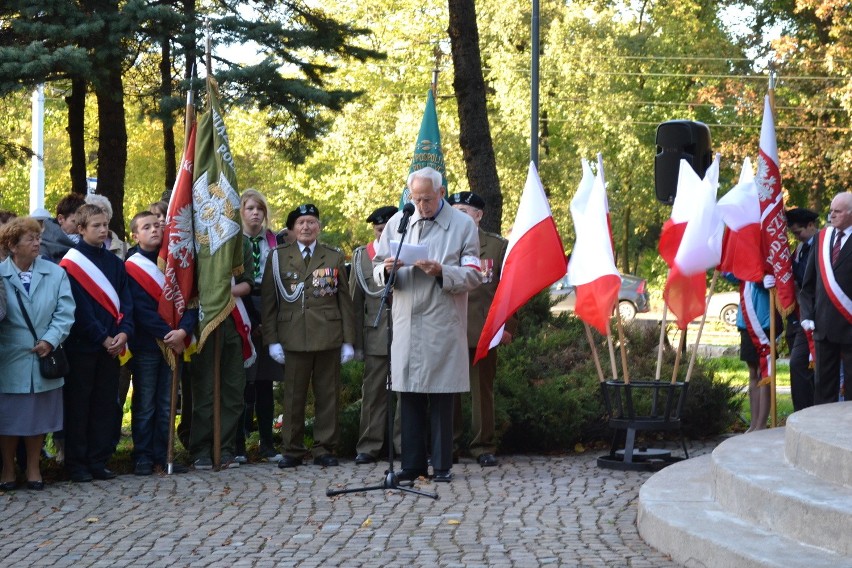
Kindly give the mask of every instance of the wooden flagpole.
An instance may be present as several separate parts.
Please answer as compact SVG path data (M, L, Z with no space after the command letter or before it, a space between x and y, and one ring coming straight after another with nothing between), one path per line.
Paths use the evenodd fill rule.
M624 334L623 325L620 313L617 308L617 301L615 308L617 318L616 323L619 339L619 344L622 363L622 371L625 384L629 384L629 373L627 364L626 345ZM597 157L598 175L600 176L601 182L605 186L605 178L602 153L598 152ZM616 378L615 365L613 362L613 367L614 379ZM611 233L608 226L608 232L612 240ZM608 217L608 203L607 205L607 219ZM614 357L614 353L610 355Z
M667 305L664 300L663 310L661 318L659 339L658 344L657 364L656 368L655 381L659 381L661 377L661 372L663 353L664 338L666 337L667 313Z
M602 368L597 348L594 342L593 335L589 324L584 322L585 331L590 347L600 383L604 383L606 379Z
M706 299L704 313L702 316L697 335L695 341L693 350L691 354L689 364L684 381L685 382L689 382L694 366L697 357L697 353L701 337L705 324L710 300L714 292L717 279L719 273L718 270L714 270L708 295Z
M775 317L777 304L776 303L777 291L773 288L770 292L770 313L770 382L769 386L770 390L770 427L774 428L777 424L777 407L776 390L777 380L776 373L777 369L776 360L776 334ZM774 69L770 69L768 94L770 110L773 116L773 122L774 124L775 106L775 97L774 93L776 80L776 73Z
M606 327L607 341L610 359L613 380L618 380L618 375L616 361L616 357L615 353L610 324L611 323L607 322Z

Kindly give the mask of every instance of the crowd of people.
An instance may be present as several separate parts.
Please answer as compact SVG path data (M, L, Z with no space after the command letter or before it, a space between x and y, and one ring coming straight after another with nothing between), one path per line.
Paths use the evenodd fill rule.
M408 179L414 211L405 213L390 205L375 209L365 220L373 226L374 240L354 252L352 266L341 251L322 242L320 209L308 202L288 213L283 230L273 230L266 196L254 188L241 195L243 269L229 285L237 307L201 349L193 352L191 342L199 321L198 306L186 310L177 326L171 327L157 311L164 278L157 262L163 240L168 203L159 202L131 217L131 247L110 230L111 206L103 196L71 194L58 201L54 216L40 208L27 217L0 214L0 340L9 356L0 359L0 491L19 488L22 475L31 490L45 487L39 467L48 432L69 480L80 483L115 478L108 466L120 440L125 398L130 390L133 472L143 477L168 469L174 366L180 367L180 422L176 432L188 456L187 464L169 463L174 474L194 469L233 468L248 461L247 441L253 428L258 430L257 459L277 462L281 469L300 467L307 456L318 466L338 466L340 366L353 359L364 361L361 421L355 464L375 463L391 445L402 455L402 480L428 474L431 464L435 481L450 481L460 448L459 397L473 388L473 438L469 452L484 467L497 466L493 405L494 358L472 367L473 349L499 278L507 240L478 229L485 201L470 191L446 196L440 173L427 167ZM410 265L392 262L391 241L402 238L401 224L408 227L403 240L426 248L425 257ZM61 379L44 377L39 362L63 344L69 369ZM281 384L283 421L280 440L273 435L274 384ZM310 388L313 396L314 420L312 443L306 446L305 423ZM388 372L398 399L393 430L388 424ZM218 436L214 436L214 370L220 378ZM240 313L249 321L253 358L247 360ZM394 280L389 297L381 301L387 279ZM512 340L508 325L503 342Z
M104 197L68 195L58 202L54 217L42 209L24 218L0 211L0 338L5 352L0 361L0 490L17 489L21 477L30 490L45 487L39 466L47 432L71 481L81 483L115 478L108 466L120 439L125 397L132 384L131 426L133 471L142 477L166 470L170 455L173 365L180 367L180 422L176 432L189 457L186 464L168 463L175 474L190 469L235 468L248 461L247 440L256 423L259 441L255 456L286 469L302 466L306 457L318 466L338 466L340 367L354 358L364 362L360 427L354 463L371 464L396 451L401 456L401 480L432 474L434 481L449 482L460 452L467 451L483 467L498 466L494 418L494 385L497 350L473 366L473 354L501 274L508 241L480 228L486 201L470 191L446 195L440 172L426 167L411 174L407 182L413 209L384 205L367 215L375 239L354 251L350 267L343 252L322 242L320 209L309 202L291 210L281 231L270 227L270 210L264 194L251 188L241 196L243 270L229 284L235 309L201 350L190 349L199 319L198 306L188 308L174 328L157 312L164 278L157 262L164 235L167 204L159 201L130 221L131 248L109 229L112 210ZM852 365L852 257L847 237L852 230L852 193L841 193L831 202L830 226L820 231L818 214L798 207L787 212L788 227L799 243L791 255L800 308L786 322L794 409L842 399L842 371ZM761 385L762 346L753 337L767 334L772 316L767 298L775 280L769 275L762 282L741 284L741 356L750 368L751 431L766 427L769 391ZM63 378L46 378L39 362L64 344L69 369ZM462 449L461 396L471 393L471 441ZM274 384L281 384L283 421L280 440L273 434ZM306 446L305 423L310 389L313 395L314 421L312 443ZM397 257L400 241L421 251L414 261ZM508 321L500 343L511 343L517 322ZM214 405L219 407L218 432L214 432ZM216 404L212 379L221 377Z

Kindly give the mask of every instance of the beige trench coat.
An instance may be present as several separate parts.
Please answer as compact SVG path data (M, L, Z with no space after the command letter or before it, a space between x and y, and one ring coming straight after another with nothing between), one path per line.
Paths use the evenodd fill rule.
M392 307L393 337L391 352L393 390L398 392L451 393L469 391L469 369L467 339L467 310L468 292L481 284L479 262L480 247L477 229L472 219L445 202L434 221L423 219L417 211L412 216L405 242L427 245L430 259L437 260L442 264L442 276L438 278L426 275L421 269L410 266L402 267L398 272L394 288ZM398 212L389 220L380 240L374 260L374 277L382 286L385 281L383 261L390 251L389 241L399 239L398 227L403 212Z

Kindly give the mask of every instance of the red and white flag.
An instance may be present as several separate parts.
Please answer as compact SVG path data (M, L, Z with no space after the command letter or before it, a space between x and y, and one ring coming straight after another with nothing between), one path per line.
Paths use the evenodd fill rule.
M784 315L791 313L796 303L796 296L789 242L787 236L787 225L782 190L773 114L768 95L766 95L761 132L756 184L760 203L761 216L762 252L767 264L766 273L774 275L778 297L779 311Z
M615 265L610 231L607 216L607 199L603 180L599 171L598 176L594 176L587 160L582 159L583 176L570 207L576 233L576 240L568 267L568 283L575 287L576 299L574 314L588 324L593 326L602 334L607 334L607 326L618 298L618 293L621 283L621 277Z
M505 322L522 306L538 293L565 275L566 269L566 260L561 239L552 216L551 210L534 163L530 162L525 188L521 197L506 254L500 280L478 343L474 363L485 356L490 348L496 346L499 342Z
M164 273L163 291L159 301L158 312L172 329L179 328L182 316L187 308L197 306L196 256L193 220L192 189L196 127L193 122L168 207L166 224L158 257L158 265ZM187 337L187 345L191 338Z
M740 281L761 282L764 275L765 264L761 244L760 205L750 158L746 158L743 163L738 183L718 201L717 206L726 228L721 261L719 271L731 273Z
M721 227L715 207L716 188L718 184L718 156L701 180L686 160L681 160L679 173L678 184L669 231L669 238L665 241L661 235L660 251L670 268L663 296L680 329L685 329L690 322L705 312L706 270L718 264L721 253Z

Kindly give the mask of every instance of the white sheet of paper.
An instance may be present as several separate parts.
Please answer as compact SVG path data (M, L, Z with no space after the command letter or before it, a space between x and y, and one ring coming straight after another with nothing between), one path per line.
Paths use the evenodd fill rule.
M407 243L403 243L399 258L405 265L412 265L418 260L428 260L428 247L425 245L420 245ZM399 241L390 240L390 258L396 258L397 249L399 248Z

